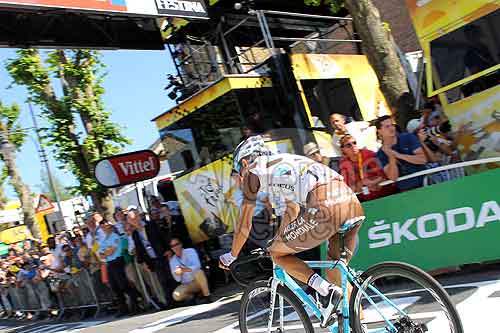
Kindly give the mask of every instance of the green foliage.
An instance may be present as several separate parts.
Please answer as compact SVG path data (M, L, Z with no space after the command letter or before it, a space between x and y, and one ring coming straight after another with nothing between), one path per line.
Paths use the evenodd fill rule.
M9 106L4 105L0 100L0 145L4 140L4 135L7 142L13 145L19 151L24 142L26 137L26 133L22 129L19 123L20 107L16 104ZM8 169L5 163L0 171L0 207L3 207L8 200L4 193L3 186L8 176ZM3 154L0 154L0 160L4 160Z
M41 174L41 181L42 183L38 186L41 193L45 194L52 202L56 202L57 198L55 193L51 188L49 179L47 174L44 170ZM53 180L55 191L57 191L59 195L60 200L63 201L71 199L73 197L70 190L64 184L59 178L53 176Z
M343 0L304 0L305 5L314 6L326 5L330 6L332 13L337 13L346 6Z
M27 134L23 131L21 126L18 122L20 113L20 109L18 105L14 103L11 107L4 105L0 100L0 131L2 135L7 134L7 141L12 144L19 150L24 142Z
M51 146L55 154L55 158L60 162L66 170L71 172L75 175L79 182L78 190L85 195L95 192L106 192L95 181L93 177L93 168L96 161L104 157L116 154L130 141L121 134L121 128L112 122L110 118L110 112L106 111L102 99L104 89L102 84L104 64L100 61L100 55L97 51L87 50L59 50L48 52L43 59L38 50L30 49L23 49L16 52L16 58L7 60L7 69L16 84L25 86L29 93L29 99L41 108L43 117L48 121L49 127L42 130L43 137L47 145ZM62 86L63 96L57 96L52 78L56 78ZM80 130L83 124L84 132Z

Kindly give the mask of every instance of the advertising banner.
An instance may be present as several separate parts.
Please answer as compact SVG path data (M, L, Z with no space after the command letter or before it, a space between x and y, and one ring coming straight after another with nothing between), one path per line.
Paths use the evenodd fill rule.
M112 12L142 16L170 16L190 18L208 18L206 8L203 0L0 0L0 6L32 8L62 8L71 10L86 11L100 11L114 13Z
M27 227L26 225L21 225L19 226L14 227L1 231L0 234L0 242L7 244L11 244L26 240L32 239L33 238L31 233Z
M233 231L233 225L237 220L240 209L230 202L235 189L235 187L230 176L231 170L231 161L228 159L221 159L196 170L191 173L179 178L174 181L176 191L187 228L192 239L196 243Z
M178 16L180 15L186 17L199 17L203 18L208 16L204 1L202 0L183 0L185 1L177 0L155 0L157 5L158 11L160 14L164 14L168 16Z
M500 8L500 1L496 0L405 0L413 21L415 29L419 38L434 38L447 32L449 29L468 22L471 22L484 15Z
M500 248L497 243L500 232L500 168L460 179L372 201L363 204L367 218L360 232L360 241L358 251L352 262L353 266L359 269L365 269L374 264L384 261L403 261L427 270L456 266L469 263L477 263L500 259Z
M454 128L462 130L461 135L457 136L457 142L458 148L461 152L464 160L473 160L500 156L500 85L497 86L466 98L452 104L443 104L444 109ZM479 169L487 167L500 167L500 163L483 166L476 166L475 169Z
M111 188L125 185L153 178L157 176L160 169L160 162L157 155L153 151L147 150L138 151L114 156L98 161L95 168L95 176L98 182L103 186Z

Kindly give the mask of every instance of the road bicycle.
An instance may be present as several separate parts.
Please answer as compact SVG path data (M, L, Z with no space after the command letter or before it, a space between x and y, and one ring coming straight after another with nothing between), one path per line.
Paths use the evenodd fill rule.
M272 275L269 279L250 282L239 275L242 266L253 262L257 263L256 270L266 272L260 262L270 260L268 252L262 249L255 250L251 255L237 260L229 267L237 283L248 285L242 297L239 315L239 330L243 333L299 332L372 333L464 333L460 317L448 294L440 284L431 276L417 267L401 262L385 262L372 266L364 272L357 272L346 264L347 253L344 241L345 233L355 225L343 225L340 230L341 255L339 260L331 261L309 261L305 262L313 269L338 269L342 273L341 285L344 296L335 315L331 318L326 327L321 327L321 305L315 292L307 293L304 286L298 283L281 268L276 265L272 265ZM352 292L349 298L348 284L352 286Z

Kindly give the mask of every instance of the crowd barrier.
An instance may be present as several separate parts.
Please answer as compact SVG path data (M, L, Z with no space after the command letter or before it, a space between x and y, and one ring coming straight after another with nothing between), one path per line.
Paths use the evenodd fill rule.
M94 317L98 316L103 309L112 307L114 298L110 288L101 282L101 271L90 272L86 269L81 269L78 273L53 276L41 281L30 281L21 286L4 286L0 294L0 304L5 312L21 315L29 313L34 314L45 313L56 311L60 319L67 311L94 309ZM134 285L142 295L145 307L152 306L156 311L160 309L159 302L165 303L165 295L156 274L149 271L139 264L132 262L127 267L126 271L128 280Z

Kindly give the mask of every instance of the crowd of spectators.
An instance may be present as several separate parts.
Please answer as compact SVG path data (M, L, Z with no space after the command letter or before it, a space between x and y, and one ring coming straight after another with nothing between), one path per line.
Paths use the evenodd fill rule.
M82 270L87 270L96 294L100 297L107 294L114 303L117 317L143 312L146 303L144 298L149 297L160 309L168 309L189 302L204 303L210 301L209 285L198 252L191 247L191 242L181 214L173 214L168 205L162 204L158 198L152 198L147 214L142 212L135 206L124 208L116 207L112 220L107 220L100 212L91 212L87 215L83 224L48 238L45 244L34 240L28 240L11 247L8 256L0 260L0 305L4 316L12 317L17 315L8 288L22 288L27 282L34 288L43 284L49 292L45 315L57 315L48 311L51 305L58 304L57 296L58 288L64 288L65 281L69 281ZM27 313L28 319L35 318L33 314Z
M361 201L366 201L405 191L462 177L465 175L463 168L457 168L399 180L398 178L426 170L462 161L457 148L456 140L461 134L461 130L452 128L449 121L438 103L429 100L420 112L421 118L410 120L405 130L398 127L394 122L391 116L382 116L369 123L361 121L346 122L346 116L334 113L329 117L332 138L331 147L325 147L329 151L333 150L338 156L329 159L321 155L321 149L312 141L304 145L304 155L318 162L328 165L340 173L346 182L357 194ZM393 179L394 183L380 186L381 182ZM376 131L376 136L372 136L372 131Z

